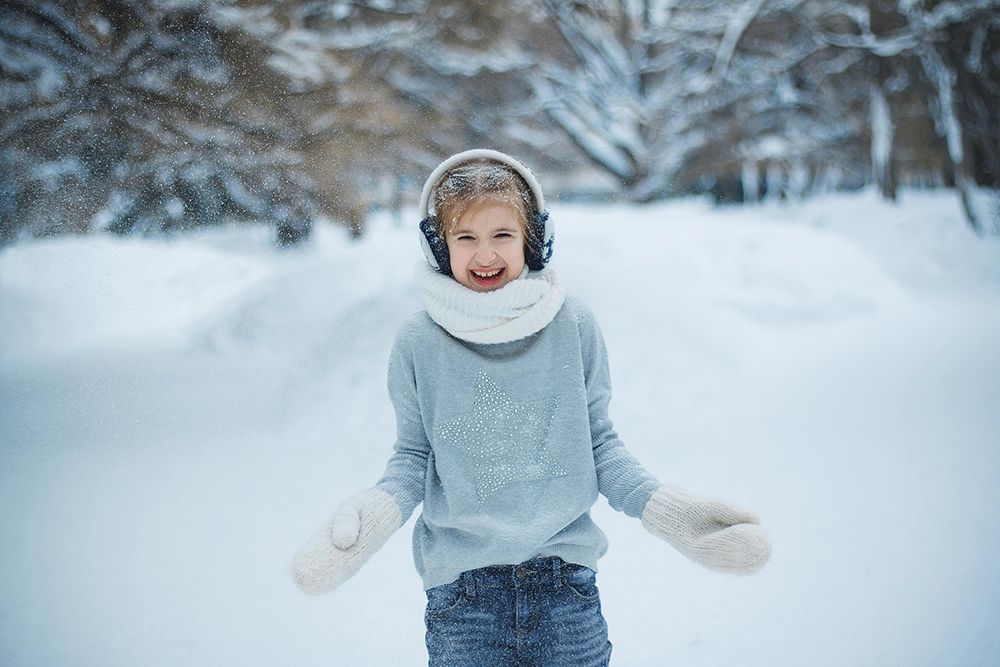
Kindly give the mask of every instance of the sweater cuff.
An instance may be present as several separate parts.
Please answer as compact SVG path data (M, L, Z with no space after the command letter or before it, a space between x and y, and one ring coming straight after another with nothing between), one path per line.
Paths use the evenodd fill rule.
M381 481L374 488L383 492L389 496L399 508L401 519L400 526L406 523L419 504L420 501L415 502L411 501L412 495L407 493L397 484L391 482Z
M660 487L660 483L654 479L645 482L628 494L625 498L622 504L622 511L628 516L635 518L641 518L648 503L652 497Z

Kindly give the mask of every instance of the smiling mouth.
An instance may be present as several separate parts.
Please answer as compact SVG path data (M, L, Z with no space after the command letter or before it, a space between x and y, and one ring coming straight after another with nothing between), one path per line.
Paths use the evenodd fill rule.
M492 269L494 270L482 271L470 270L469 273L475 283L484 286L492 286L498 284L505 272L504 268Z

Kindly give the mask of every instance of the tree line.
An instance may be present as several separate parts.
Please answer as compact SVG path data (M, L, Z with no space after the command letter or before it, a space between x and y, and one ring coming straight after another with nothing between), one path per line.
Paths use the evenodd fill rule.
M121 234L161 232L236 219L273 222L280 243L300 241L319 217L333 218L360 235L370 206L396 207L444 155L472 146L493 146L525 157L556 193L599 195L643 203L685 193L708 192L720 202L749 202L873 184L889 199L903 186L955 187L974 230L985 231L997 223L987 193L1000 190L1000 0L42 0L0 0L0 244L23 236L107 230Z

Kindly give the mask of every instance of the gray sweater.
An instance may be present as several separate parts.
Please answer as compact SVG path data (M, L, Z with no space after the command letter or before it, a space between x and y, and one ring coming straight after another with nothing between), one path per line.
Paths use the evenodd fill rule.
M615 509L637 518L660 483L627 452L607 415L611 389L606 348L595 318L583 302L569 297L551 322L543 330L519 341L487 345L471 344L451 336L424 312L411 316L399 329L389 362L388 387L398 423L396 448L377 487L395 498L405 523L419 503L424 504L413 531L413 559L427 589L456 580L463 571L498 564L514 564L536 557L553 556L594 569L607 548L607 538L591 519L589 510L601 492Z

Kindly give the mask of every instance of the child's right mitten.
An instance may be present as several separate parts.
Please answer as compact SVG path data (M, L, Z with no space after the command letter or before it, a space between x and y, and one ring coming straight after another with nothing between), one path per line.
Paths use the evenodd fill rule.
M295 556L292 563L292 573L297 586L306 593L315 594L331 591L356 573L374 552L378 550L401 525L401 512L396 502L387 493L372 487L357 494L340 505L332 517L323 527Z
M770 557L770 542L766 531L758 525L760 521L757 514L720 500L700 497L677 488L665 485L659 488L645 505L641 523L650 532L665 540L690 559L711 569L738 574L751 574L761 569Z

